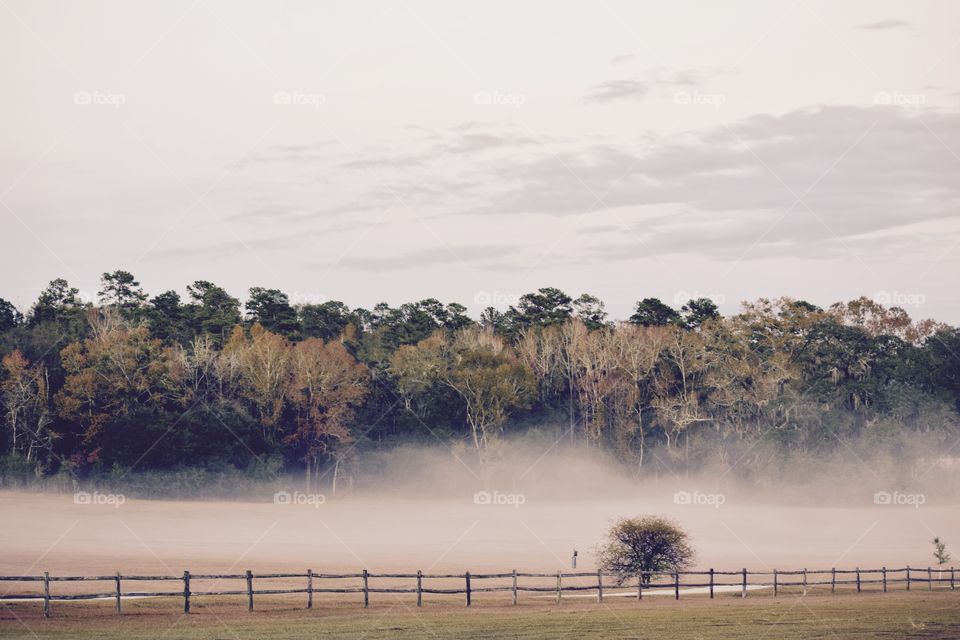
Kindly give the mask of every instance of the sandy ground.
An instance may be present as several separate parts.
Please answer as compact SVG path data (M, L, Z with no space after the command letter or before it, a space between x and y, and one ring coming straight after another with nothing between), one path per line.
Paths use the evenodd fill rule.
M930 539L936 534L960 547L960 507L954 505L834 507L799 507L771 504L678 505L662 498L527 502L519 506L475 504L471 495L461 500L342 499L318 505L198 501L171 502L127 499L122 505L74 504L73 496L0 492L0 574L31 574L152 573L272 571L351 571L367 568L373 571L478 572L520 570L543 572L569 568L571 549L579 549L578 570L593 570L592 549L613 517L643 513L659 513L675 517L693 536L700 568L739 569L904 566L925 567L932 563Z

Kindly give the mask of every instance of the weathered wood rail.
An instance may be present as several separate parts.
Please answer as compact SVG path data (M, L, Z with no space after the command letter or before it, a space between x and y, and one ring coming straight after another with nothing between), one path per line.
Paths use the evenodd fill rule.
M617 595L624 595L623 586L610 581L605 585L603 572L540 573L522 572L445 574L403 573L372 573L366 570L354 573L317 573L309 569L302 573L273 573L195 574L185 570L181 576L161 575L133 575L53 576L47 572L33 576L0 576L0 582L16 582L41 583L41 592L28 594L0 593L0 601L42 601L44 615L50 617L52 601L113 600L116 612L121 615L123 598L182 597L184 614L190 612L191 598L205 596L246 596L248 609L254 610L255 595L306 594L306 608L313 608L314 593L362 594L364 608L369 606L370 594L383 593L401 594L416 593L417 606L423 606L423 594L464 595L466 606L471 606L473 593L510 592L512 604L517 605L519 592L553 594L558 605L566 592L594 591L599 602L604 600L604 590L619 589ZM877 585L885 593L893 585L902 584L908 592L913 584L923 584L929 590L936 588L956 589L955 568L907 568L845 569L748 571L747 567L737 571L722 571L711 568L704 571L644 572L635 583L635 598L642 601L645 590L672 590L675 599L679 600L682 588L706 588L710 598L714 598L717 587L731 588L745 599L750 589L772 589L774 597L784 588L802 588L803 596L813 587L828 587L833 594L839 586L853 586L859 594L866 585ZM110 582L113 590L76 594L54 594L51 585L62 582ZM177 590L157 591L124 590L124 582L177 582ZM255 581L274 580L305 580L304 587L255 589ZM244 589L194 590L195 582L240 581ZM370 579L415 579L413 587L379 587L370 585ZM463 588L445 588L424 586L424 580L462 580ZM353 586L316 586L323 580L360 580ZM555 580L555 585L521 584L520 578ZM510 580L509 585L477 586L475 582L494 579ZM593 578L596 582L588 584L564 584L564 578ZM690 582L695 576L703 579Z

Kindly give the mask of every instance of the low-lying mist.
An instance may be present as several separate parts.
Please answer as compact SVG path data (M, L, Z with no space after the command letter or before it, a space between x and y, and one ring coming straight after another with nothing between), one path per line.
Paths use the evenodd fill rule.
M112 486L78 486L78 493L0 491L0 511L9 525L0 529L0 572L173 572L208 570L357 569L412 571L522 569L549 571L568 568L573 549L579 550L578 569L594 568L593 549L614 519L644 514L666 514L690 532L700 567L762 570L812 567L926 566L932 563L930 539L939 534L949 546L960 539L960 514L957 485L960 471L946 446L927 447L917 440L899 456L887 449L845 441L830 455L783 456L762 444L728 445L725 453L704 461L686 457L686 450L650 449L642 467L618 461L592 447L545 432L502 440L487 452L482 465L475 451L447 443L393 446L383 451L367 451L339 469L335 494L330 471L308 485L305 475L281 475L255 485L196 487L190 499L143 499L125 491L123 480Z

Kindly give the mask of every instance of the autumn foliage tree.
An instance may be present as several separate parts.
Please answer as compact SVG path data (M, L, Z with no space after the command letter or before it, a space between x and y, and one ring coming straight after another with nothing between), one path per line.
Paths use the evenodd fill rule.
M356 410L368 392L369 371L349 353L339 341L324 342L317 338L310 338L294 345L291 356L291 375L287 393L295 417L292 431L286 440L304 448L303 458L308 462L308 474L316 475L318 458L323 455L331 455L335 461L333 476L333 489L335 493L337 475L343 452L343 446L353 442L354 437L350 429Z
M55 402L60 415L82 425L84 442L92 442L102 427L108 422L140 406L181 405L184 372L173 350L165 347L159 340L151 338L145 326L132 324L122 318L116 310L107 308L90 313L91 336L83 341L72 343L63 349L61 356L66 376L63 386L56 395Z
M33 462L42 455L45 461L51 455L54 442L59 435L49 428L55 416L49 405L49 382L46 369L41 363L31 365L18 349L2 357L2 363L6 376L0 385L0 395L4 409L4 424L7 430L10 450L22 455L27 462Z

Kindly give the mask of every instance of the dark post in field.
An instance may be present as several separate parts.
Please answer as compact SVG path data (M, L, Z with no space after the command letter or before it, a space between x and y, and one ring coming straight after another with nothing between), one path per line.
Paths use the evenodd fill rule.
M517 604L517 572L515 568L512 572L512 604L515 605Z
M562 583L562 572L558 570L557 574L556 593L556 602L558 605L561 601Z
M369 603L369 591L368 578L369 578L367 569L363 569L362 573L363 595L364 607L368 607Z
M675 600L679 600L679 572L675 570L674 575L674 582Z
M773 570L773 594L776 598L778 594L778 572L775 567Z
M887 591L887 571L885 566L883 567L882 568L882 574L883 592L886 593Z
M417 570L417 585L416 589L417 597L417 606L420 607L422 606L422 570Z
M313 605L313 574L312 569L307 569L307 608L311 609Z
M741 597L746 599L747 595L748 573L746 568L742 568L742 593Z
M598 602L601 603L603 602L603 590L602 575L602 571L598 569L597 573L598 585Z
M187 614L190 612L190 597L191 593L190 588L190 572L185 570L183 573L183 586L184 608L184 613Z
M932 580L932 568L928 566L928 590L932 590L933 581Z
M121 574L118 570L115 577L115 606L117 614L121 614Z
M806 596L807 594L808 579L807 576L807 570L805 567L803 570L803 595Z
M831 593L835 593L836 583L836 569L835 567L831 569Z
M470 573L468 570L465 574L465 581L466 603L467 607L471 606L471 578Z
M49 572L44 572L43 577L44 598L43 609L45 617L50 617L50 597L49 576Z
M909 566L909 564L906 568L906 590L909 591L911 590L911 570Z
M950 583L950 589L953 590L955 589L955 579L954 568L955 567L951 566Z
M714 569L710 567L709 572L709 594L711 599L715 598L714 597Z
M860 569L858 566L856 569L856 583L857 593L861 593L861 574Z
M253 582L253 575L251 570L247 570L245 575L246 579L247 592L248 600L248 610L252 612L254 605Z

